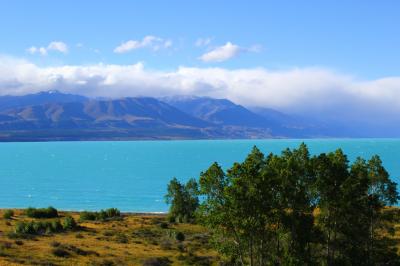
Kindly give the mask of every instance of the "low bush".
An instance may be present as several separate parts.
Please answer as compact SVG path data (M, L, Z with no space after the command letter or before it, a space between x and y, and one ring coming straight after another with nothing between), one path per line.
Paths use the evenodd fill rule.
M171 265L171 261L166 257L160 257L156 258L149 258L143 261L143 266L166 266Z
M41 235L43 234L57 232L57 229L62 227L59 221L50 222L32 221L28 222L20 221L15 226L15 233L19 235Z
M35 238L35 236L33 235L23 234L19 234L14 231L11 231L6 234L9 239L18 239L22 238L25 239L29 239L34 240Z
M63 226L59 220L54 220L50 222L50 228L48 229L48 233L57 232L59 232L63 230Z
M16 223L14 231L18 235L39 235L55 233L74 229L78 226L72 217L64 217L62 224L60 220L46 221L28 221L30 222L20 221Z
M77 225L77 224L74 219L70 216L68 216L64 218L62 224L62 228L65 230L72 230L76 229Z
M108 208L110 209L102 210L99 213L100 219L104 220L107 219L112 218L119 217L121 216L120 211L116 208Z
M168 227L168 223L164 222L160 223L160 228L165 229L169 228Z
M50 246L54 248L53 250L57 250L56 249L65 251L66 252L69 254L74 254L82 256L92 255L99 256L99 254L98 253L94 251L86 250L80 248L74 245L68 244L63 244L59 242L55 241L54 241L50 243Z
M185 240L185 235L181 232L177 232L175 236L176 240L181 242Z
M113 231L106 230L108 231L104 231L103 234L105 236L110 237L115 235L115 232Z
M55 247L53 248L58 247L62 244L60 242L56 241L52 241L50 244L50 246Z
M34 208L30 207L25 210L25 215L26 215L31 218L54 218L58 217L58 213L57 209L54 208L50 206L51 207L45 208Z
M54 248L52 251L52 253L54 256L61 257L69 257L70 255L70 253L66 250L64 248L56 247L58 248Z
M121 217L121 215L120 211L116 208L110 208L108 209L102 210L99 212L91 212L85 211L80 213L80 221L102 221L116 219Z
M96 220L97 217L96 212L92 212L84 211L80 213L80 221L92 221Z
M23 241L19 240L15 240L15 244L19 246L23 245L25 243Z
M115 237L115 241L119 243L125 244L129 242L127 241L129 241L127 236L126 235L122 233L118 233Z
M9 209L7 210L5 210L3 214L3 218L6 219L11 219L12 217L13 215L14 217L14 211Z

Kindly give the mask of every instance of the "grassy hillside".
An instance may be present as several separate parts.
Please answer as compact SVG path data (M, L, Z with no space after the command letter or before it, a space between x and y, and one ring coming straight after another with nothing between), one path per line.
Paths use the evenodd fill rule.
M90 221L80 222L80 213L70 212L59 212L59 218L45 219L33 219L26 216L22 210L14 210L14 215L9 219L2 218L5 210L1 210L0 223L0 265L216 265L218 260L217 254L208 242L209 235L205 229L199 225L185 224L174 224L168 223L165 215L125 214L118 218L105 221ZM18 235L14 233L16 224L20 221L50 221L58 219L62 219L67 216L72 216L78 223L78 228L58 233L45 233L38 235Z

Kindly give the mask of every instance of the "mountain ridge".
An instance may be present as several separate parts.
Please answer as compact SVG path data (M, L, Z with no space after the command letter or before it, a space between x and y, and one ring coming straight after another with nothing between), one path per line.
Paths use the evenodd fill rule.
M246 127L226 124L217 124L191 115L169 104L152 97L126 97L114 99L93 99L78 95L66 94L55 91L50 91L22 96L0 96L0 141L35 140L80 140L113 139L197 139L220 138L245 138L272 137L270 129Z
M92 98L79 95L62 93L58 91L47 91L19 96L0 96L0 141L33 141L68 140L124 140L147 139L223 139L284 138L345 137L363 136L362 127L356 128L337 122L331 123L327 121L287 114L270 108L260 107L246 107L235 103L227 99L217 99L208 97L190 96L174 96L158 98L150 97Z

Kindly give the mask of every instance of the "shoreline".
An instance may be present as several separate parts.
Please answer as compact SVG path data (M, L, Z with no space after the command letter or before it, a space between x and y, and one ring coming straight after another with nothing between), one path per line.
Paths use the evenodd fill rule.
M124 215L140 216L145 215L164 216L168 215L168 211L164 212L153 212L133 211L120 211L121 214ZM92 212L97 212L103 209L93 210L72 210L62 209L56 208L58 212L65 213L73 213ZM5 207L7 208L0 207L0 211L11 210L19 211L23 212L24 211L28 208L30 207L37 208L46 208L49 206L45 207L37 207L29 206L25 208L11 208Z

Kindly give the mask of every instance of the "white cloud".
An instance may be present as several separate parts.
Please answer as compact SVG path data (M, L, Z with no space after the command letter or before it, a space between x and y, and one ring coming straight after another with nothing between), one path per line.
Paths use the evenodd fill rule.
M225 45L217 47L214 49L202 55L200 58L203 62L222 62L232 58L238 55L242 49L238 46L229 42L228 41Z
M57 41L53 41L55 42L52 42L48 45L47 50L52 50L57 51L63 53L67 53L68 51L68 46L63 42Z
M199 57L199 59L203 61L204 62L222 62L228 60L237 56L241 53L244 52L258 52L262 49L260 45L254 45L248 48L242 47L241 47L230 42L227 42L225 45L217 47ZM205 44L203 43L205 43L203 39L199 39L196 43L196 45L200 46Z
M240 69L232 70L221 68L199 68L181 67L172 71L157 71L145 69L142 63L131 65L123 65L101 64L82 66L69 65L52 67L40 67L28 61L6 57L0 57L0 94L23 94L52 89L91 96L117 97L134 96L151 96L155 97L177 95L192 95L225 98L246 106L259 106L273 108L287 112L296 113L332 114L338 116L363 116L369 119L380 116L385 117L400 115L400 77L386 77L374 80L359 80L349 75L340 74L328 69L320 68L297 68L285 70L273 71L263 68Z
M164 43L164 47L167 48L171 47L173 43L172 40L166 40Z
M42 55L47 55L47 49L43 47L37 47L33 46L27 49L27 51L31 54L32 54L38 53Z
M50 42L47 47L39 47L33 46L27 49L27 52L31 53L29 54L34 54L38 53L42 55L47 55L49 51L56 51L64 54L68 52L68 45L63 42L59 41L52 41L54 42Z
M207 38L200 38L196 40L195 45L195 46L200 47L207 46L211 43L212 39L209 37L205 37Z
M130 40L122 43L114 49L115 54L116 53L124 53L141 48L149 48L155 51L156 51L162 48L168 48L172 46L172 41L168 39L168 40L159 37L148 35L149 36L145 36L142 40Z

